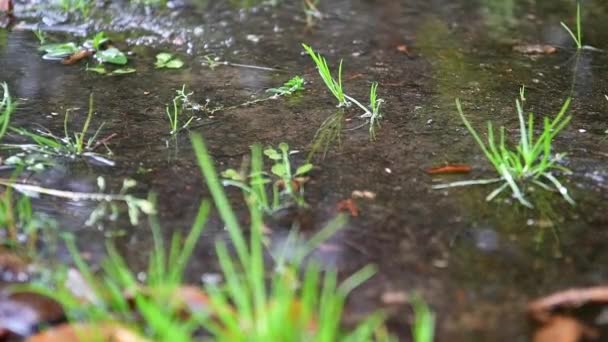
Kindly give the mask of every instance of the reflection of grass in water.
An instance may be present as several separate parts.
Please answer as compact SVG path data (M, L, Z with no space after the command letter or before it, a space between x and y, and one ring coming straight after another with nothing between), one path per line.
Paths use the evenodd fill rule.
M341 144L341 135L344 124L344 110L338 110L337 112L327 118L316 132L312 142L309 154L307 158L309 161L317 153L322 152L322 159L326 157L327 153L332 146L337 142L338 148Z
M561 245L560 228L566 219L568 211L563 209L569 205L558 200L551 192L543 191L533 191L528 194L531 202L535 203L535 208L530 208L523 206L513 206L509 203L504 203L480 205L486 195L484 189L472 187L458 192L459 206L466 216L466 220L472 227L489 227L505 238L516 237L512 241L528 252L546 257L559 258L563 254Z

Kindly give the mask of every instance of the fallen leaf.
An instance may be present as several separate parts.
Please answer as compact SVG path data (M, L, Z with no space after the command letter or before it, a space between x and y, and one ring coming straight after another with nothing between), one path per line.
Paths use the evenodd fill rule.
M558 308L576 308L588 303L600 303L604 304L608 303L608 286L596 286L598 287L582 288L576 288L558 292L542 298L533 301L528 304L528 311L534 319L540 322L544 322L551 318L551 312Z
M355 190L351 193L351 197L355 199L359 198L363 199L367 199L374 200L376 197L376 193L371 191L365 190Z
M447 174L464 173L468 173L472 170L471 166L464 164L450 164L446 165L437 167L433 167L426 170L427 174Z
M206 293L202 291L202 289L196 286L181 286L175 290L172 297L173 301L173 305L175 305L182 310L186 311L189 313L198 313L206 311L209 311L210 302L209 298Z
M83 323L81 324L63 324L44 331L27 339L26 342L83 342L88 341L111 342L150 342L148 340L118 323L113 323L87 324Z
M593 339L598 337L598 332L594 329L585 325L583 323L572 317L560 315L554 316L542 326L536 330L533 336L533 342L576 342L581 341L585 338Z
M403 44L396 46L397 51L405 54L409 54L408 47L407 45Z
M340 212L347 212L349 213L351 217L357 217L359 214L359 210L357 205L353 199L349 198L349 199L342 200L338 202L337 206L337 210Z
M381 299L382 303L386 305L400 305L407 304L409 301L409 295L404 291L387 291L382 294Z
M521 53L526 54L552 54L556 52L557 48L553 46L549 45L535 44L526 44L522 45L517 45L513 47L513 51Z
M83 59L87 58L93 54L93 50L83 49L67 57L62 60L62 64L67 65L71 65L76 63Z
M35 293L27 292L18 292L16 293L0 295L0 330L4 329L15 335L25 337L33 333L41 326L51 323L56 323L66 319L61 305L52 299Z

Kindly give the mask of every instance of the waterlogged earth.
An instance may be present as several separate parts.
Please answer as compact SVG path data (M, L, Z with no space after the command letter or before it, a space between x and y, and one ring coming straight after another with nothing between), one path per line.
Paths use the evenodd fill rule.
M315 256L347 274L371 262L379 267L377 275L351 296L345 320L351 322L380 307L389 313L391 329L407 340L411 311L401 298L402 293L419 292L438 315L437 341L527 341L531 335L524 304L540 295L570 287L606 284L608 277L608 149L608 56L606 52L608 3L602 0L584 1L584 43L599 49L577 52L559 21L573 22L573 1L462 0L406 1L339 0L320 4L324 18L308 30L300 2L271 6L242 1L178 3L173 10L146 10L114 1L85 25L33 4L16 4L17 23L12 31L0 30L0 80L7 82L20 107L13 119L14 126L43 127L61 135L65 109L79 107L70 124L76 131L83 125L89 93L94 93L96 111L91 127L105 123L100 136L116 135L108 142L116 165L112 167L89 161L58 160L57 165L27 178L47 187L77 191L97 191L96 177L103 176L116 192L125 177L138 181L134 193L145 198L149 191L157 194L160 219L167 235L188 229L201 199L210 197L200 175L186 132L170 139L165 106L184 83L195 101L227 106L247 101L299 74L307 80L306 90L299 95L217 113L212 118L201 114L190 129L203 135L219 169L238 168L252 144L275 145L283 141L299 152L294 162L303 163L320 124L336 112L335 101L324 87L309 57L300 49L303 42L314 46L334 65L344 58L344 83L347 94L365 101L372 81L378 81L385 115L374 142L370 142L367 129L347 130L362 123L357 110L347 110L340 144L334 143L325 156L314 156L315 167L305 191L309 209L277 214L269 236L279 247L293 222L310 235L336 215L338 203L357 190L373 192L376 198L355 200L360 211L339 234L326 243ZM492 186L434 190L431 185L458 180L494 177L492 169L460 121L453 100L458 97L474 126L484 130L486 120L506 126L509 136L516 137L518 124L514 103L520 85L526 84L528 108L538 114L554 116L567 96L572 96L572 122L555 141L555 151L568 152L562 163L574 173L562 179L577 203L572 207L555 194L538 191L532 196L537 209L527 209L508 199L485 203ZM44 197L34 200L34 208L59 220L58 231L75 233L79 247L96 261L104 253L104 239L112 238L129 263L144 270L152 240L146 225L132 227L125 219L90 227L83 224L97 204ZM80 40L102 29L129 55L129 65L138 71L132 75L106 77L84 71L84 64L69 66L42 59L32 31L39 22L53 41ZM216 271L213 242L228 237L216 216L205 231L187 275L194 283ZM177 70L154 70L154 55L160 51L177 52L187 66ZM469 175L430 176L424 170L448 163L466 163L474 169ZM512 48L529 44L548 44L558 49L553 54L528 55ZM212 69L205 63L207 54L228 62L265 68L220 65ZM228 192L245 220L240 192L232 188ZM48 263L69 261L67 253L61 245Z

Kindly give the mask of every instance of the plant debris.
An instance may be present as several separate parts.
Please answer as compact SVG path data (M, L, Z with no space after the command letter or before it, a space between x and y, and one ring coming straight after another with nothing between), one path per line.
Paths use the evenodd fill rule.
M552 54L557 52L557 48L551 45L533 44L525 44L521 45L516 45L513 47L513 51L524 54L532 55L545 54Z

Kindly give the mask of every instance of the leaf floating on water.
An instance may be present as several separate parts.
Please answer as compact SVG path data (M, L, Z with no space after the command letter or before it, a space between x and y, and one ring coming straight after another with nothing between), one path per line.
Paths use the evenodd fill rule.
M176 69L181 68L184 64L184 62L180 59L176 57L172 54L163 52L156 55L156 59L155 66L157 68L165 68Z
M99 51L94 55L100 62L121 65L125 65L127 62L127 58L125 54L121 51L114 47L112 47L105 50Z
M39 47L39 51L42 51L46 53L43 57L43 59L50 60L57 60L62 59L78 52L80 50L74 42L70 42L68 43L50 44L46 44Z
M451 174L464 173L468 173L472 170L471 166L464 164L450 164L446 165L437 167L433 167L426 170L427 173L432 175L437 174Z

